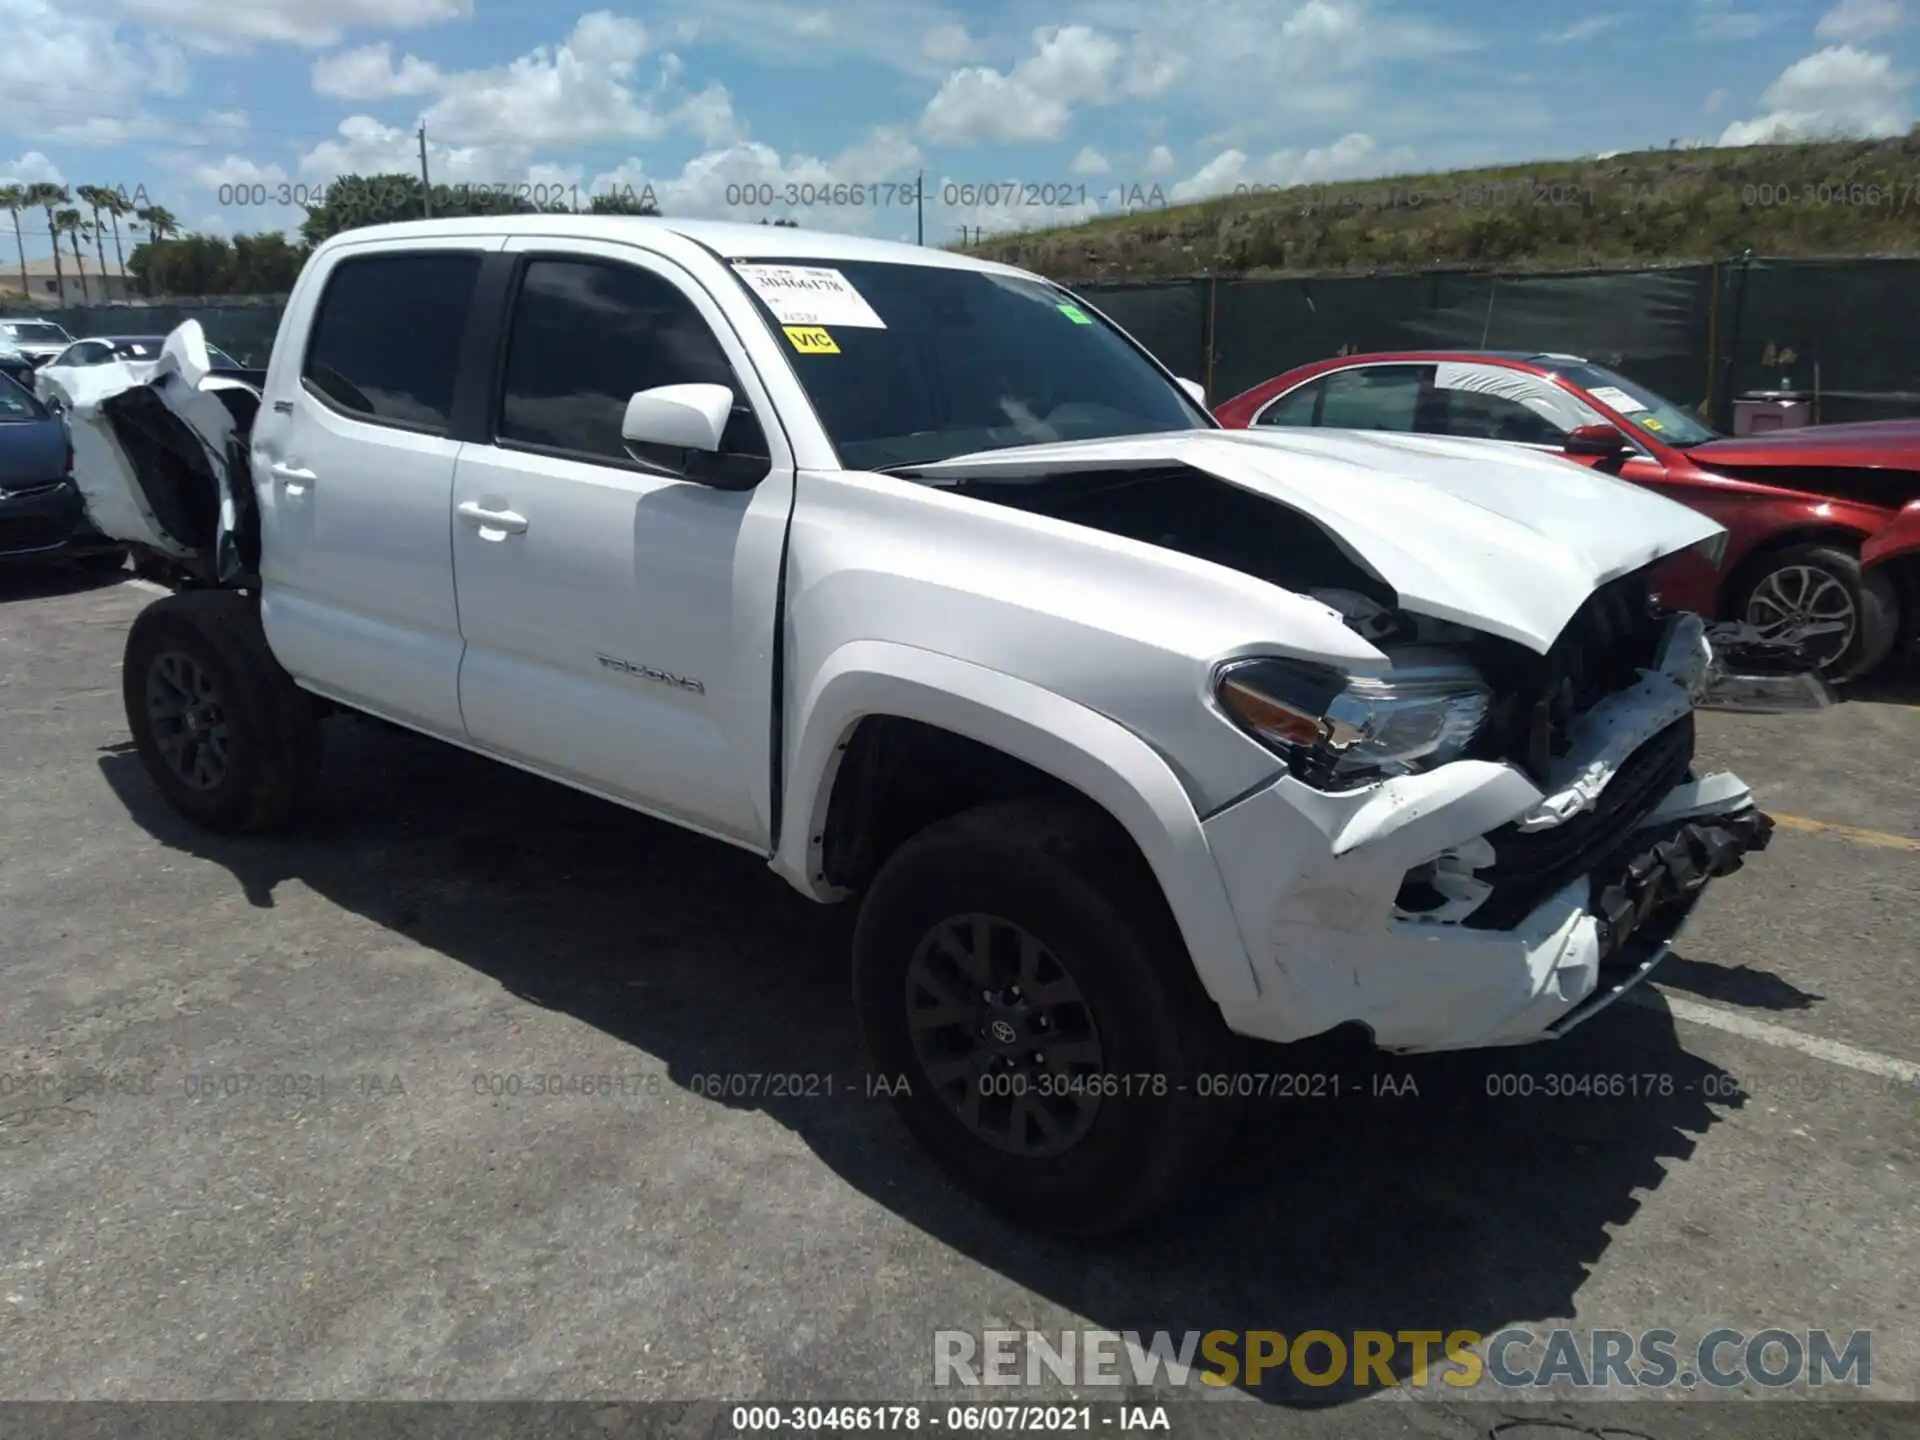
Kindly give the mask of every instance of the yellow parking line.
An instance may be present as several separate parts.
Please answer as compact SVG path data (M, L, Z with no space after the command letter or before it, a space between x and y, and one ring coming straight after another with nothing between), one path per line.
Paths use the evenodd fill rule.
M1772 817L1776 824L1783 828L1809 833L1829 834L1838 838L1870 846L1915 852L1920 852L1920 839L1793 815L1774 813Z

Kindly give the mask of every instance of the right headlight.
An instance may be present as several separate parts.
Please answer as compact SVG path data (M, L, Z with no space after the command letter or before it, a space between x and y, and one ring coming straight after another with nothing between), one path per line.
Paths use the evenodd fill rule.
M1344 790L1396 775L1415 773L1458 759L1472 743L1487 718L1492 693L1472 666L1446 662L1398 667L1381 676L1351 676L1331 668L1283 659L1252 659L1223 665L1216 678L1215 698L1228 716L1287 760L1295 776L1322 789Z

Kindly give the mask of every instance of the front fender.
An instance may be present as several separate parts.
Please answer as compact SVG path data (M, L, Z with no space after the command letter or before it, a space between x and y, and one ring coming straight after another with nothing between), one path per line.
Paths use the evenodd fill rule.
M1862 548L1862 565L1869 568L1920 553L1920 499L1908 504L1892 521L1866 541Z
M1133 838L1158 880L1204 986L1222 1005L1250 1003L1261 991L1198 815L1174 773L1151 747L1133 733L1099 713L1028 682L942 654L883 641L860 640L836 649L811 679L795 708L787 759L784 813L805 823L785 826L771 866L802 892L826 901L842 895L822 878L822 838L839 759L860 720L870 716L892 716L936 726L1019 759L1073 787L1106 810Z

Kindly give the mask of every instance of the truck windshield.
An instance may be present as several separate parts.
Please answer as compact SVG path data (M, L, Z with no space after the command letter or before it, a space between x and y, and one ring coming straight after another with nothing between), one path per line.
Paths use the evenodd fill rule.
M1068 293L1045 282L947 266L860 261L736 261L733 268L782 342L845 468L871 470L925 464L974 452L1033 444L1212 428L1215 422L1123 335L1075 303Z

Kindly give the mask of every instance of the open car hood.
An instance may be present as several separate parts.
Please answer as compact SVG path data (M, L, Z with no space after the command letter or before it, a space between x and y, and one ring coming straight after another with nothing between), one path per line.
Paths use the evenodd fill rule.
M158 362L117 362L75 370L67 385L69 430L74 448L73 474L92 524L107 537L159 551L218 583L243 583L258 571L258 518L247 460L248 436L262 396L258 386L213 373L200 323L189 319L169 334Z
M1290 508L1316 523L1348 557L1395 593L1402 608L1506 638L1545 654L1584 601L1601 585L1723 533L1718 523L1675 502L1576 463L1493 441L1378 433L1275 429L1192 431L986 451L911 469L925 484L985 478L1007 482L1083 473L1185 467Z

